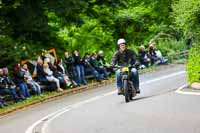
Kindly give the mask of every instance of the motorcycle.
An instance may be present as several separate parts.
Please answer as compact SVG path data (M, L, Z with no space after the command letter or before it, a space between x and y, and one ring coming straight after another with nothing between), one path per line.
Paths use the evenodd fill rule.
M131 76L131 68L135 67L133 66L116 66L114 67L120 69L122 80L123 87L122 90L122 95L126 96L125 97L125 102L128 102L134 99L132 98L135 97L137 93L136 94L136 90L133 84Z

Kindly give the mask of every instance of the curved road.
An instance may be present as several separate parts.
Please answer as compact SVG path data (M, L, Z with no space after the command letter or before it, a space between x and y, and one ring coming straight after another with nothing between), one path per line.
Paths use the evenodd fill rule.
M115 89L115 85L113 84L66 97L63 97L58 100L33 107L33 108L23 111L1 118L0 119L0 132L3 133L123 133L121 132L130 133L136 132L143 133L175 133L179 132L184 133L200 133L200 114L199 116L200 108L199 106L200 96L186 95L182 95L175 92L175 90L186 83L185 67L182 65L178 65L175 67L169 68L164 70L146 74L140 75L141 89L141 94L136 97L131 103L125 103L123 96L117 96Z

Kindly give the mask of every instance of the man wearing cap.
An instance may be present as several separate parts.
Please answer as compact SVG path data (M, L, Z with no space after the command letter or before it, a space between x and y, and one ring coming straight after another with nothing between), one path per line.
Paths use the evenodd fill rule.
M130 49L127 49L126 47L126 43L125 39L121 38L122 39L119 39L117 43L119 48L117 52L114 55L111 61L111 65L113 66L117 65L116 64L120 66L135 65L136 63L136 55L134 51ZM140 93L139 84L139 77L138 72L136 68L132 68L131 70L132 74L132 80L133 84L136 89L137 93ZM122 87L121 73L119 68L116 72L116 82L118 91L118 95L122 94L122 90L123 86Z

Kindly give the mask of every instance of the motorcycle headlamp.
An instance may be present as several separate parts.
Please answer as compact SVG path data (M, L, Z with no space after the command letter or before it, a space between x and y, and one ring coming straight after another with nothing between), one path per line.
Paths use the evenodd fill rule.
M124 67L120 70L123 72L128 72L129 70L129 68L128 67Z

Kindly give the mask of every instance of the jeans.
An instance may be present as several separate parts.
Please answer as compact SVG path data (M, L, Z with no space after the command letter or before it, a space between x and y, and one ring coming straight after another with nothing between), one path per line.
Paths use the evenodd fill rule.
M93 68L88 68L88 70L87 68L88 72L92 74L95 78L95 79L99 80L103 79L103 77L98 71Z
M30 82L32 83L29 83L32 88L33 88L34 92L38 94L39 96L41 94L41 90L40 86L37 82L33 81Z
M99 69L99 73L103 73L104 77L104 78L108 78L108 73L106 68L104 67L100 68Z
M24 97L25 98L31 97L30 96L30 95L27 84L24 82L20 83L18 85L22 94Z
M79 86L82 81L83 84L87 84L87 82L85 78L84 66L82 65L76 65L76 69L77 75L78 76L77 79L77 85Z
M9 89L0 89L0 95L11 95L11 96L13 100L13 101L17 101L19 98L17 94L16 95L16 91L14 87L10 87Z
M133 68L131 70L131 76L133 84L136 89L139 89L139 75L137 69ZM116 72L116 79L117 89L119 89L123 88L122 79L122 77L120 69L119 68Z
M16 89L12 87L10 87L9 90L10 90L10 94L15 102L16 101L19 99L19 98L16 92Z

